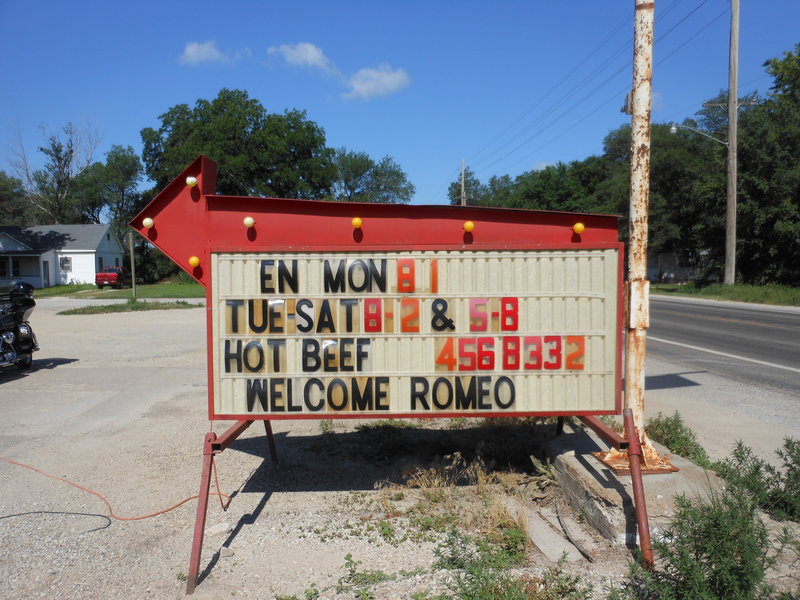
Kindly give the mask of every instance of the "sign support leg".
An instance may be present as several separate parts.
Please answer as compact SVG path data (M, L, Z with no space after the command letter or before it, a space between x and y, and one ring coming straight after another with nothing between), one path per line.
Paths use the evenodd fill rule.
M211 432L206 434L203 452L203 465L201 475L201 480L190 561L186 592L188 596L193 593L196 586L202 549L207 512L212 464L214 450L213 445L217 438L215 433Z
M186 592L188 596L193 593L197 585L207 513L211 478L214 455L220 453L225 449L252 424L253 420L239 420L219 437L213 432L206 433L204 442L201 480L190 561ZM274 463L277 461L274 440L270 424L265 421L270 452Z
M278 460L274 436L271 424L271 421L267 420L262 421L264 424L269 450L273 465L278 465Z

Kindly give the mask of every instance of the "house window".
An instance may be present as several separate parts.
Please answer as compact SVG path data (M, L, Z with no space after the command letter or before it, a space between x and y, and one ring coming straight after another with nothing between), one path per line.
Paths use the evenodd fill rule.
M67 272L71 272L71 257L65 256L59 258L59 263L61 271Z
M12 259L12 276L15 277L19 277L21 273L19 259L13 258Z
M107 240L110 241L110 235L111 234L107 233Z
M104 267L104 263L103 258L101 255L99 258L98 256L98 272L102 272Z

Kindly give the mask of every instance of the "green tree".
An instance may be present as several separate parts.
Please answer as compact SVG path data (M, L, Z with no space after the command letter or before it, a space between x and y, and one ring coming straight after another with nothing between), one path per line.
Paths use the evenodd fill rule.
M207 155L218 163L217 189L221 194L284 197L323 198L328 194L335 174L331 150L325 146L325 132L312 121L306 120L306 112L294 110L278 114L269 114L258 100L251 99L245 91L222 89L213 101L198 99L193 108L185 104L176 105L160 116L161 125L158 129L146 128L141 131L145 172L156 183L156 189L162 189L200 154Z
M18 179L0 170L0 224L7 225L28 225L28 218L26 214L29 206L26 200L22 182Z
M464 171L464 187L466 199L466 204L471 206L492 205L488 195L488 191L485 185L481 183L472 169L467 166ZM450 184L448 190L448 200L450 205L461 205L461 176L459 175L458 179Z
M365 153L349 151L341 147L334 154L334 164L337 172L332 185L332 197L338 201L347 201L393 203L409 203L416 189L407 179L406 175L393 159L387 156L376 163Z
M75 203L85 221L98 223L108 219L117 235L122 240L127 229L127 223L141 207L141 194L137 191L143 175L143 167L139 158L131 146L114 145L106 154L105 163L93 163L76 178L73 191Z
M773 282L794 285L800 284L800 164L797 159L800 154L800 43L793 52L786 52L783 58L771 59L764 64L774 81L769 97L743 114L740 121L738 232L737 267L744 282L755 283Z

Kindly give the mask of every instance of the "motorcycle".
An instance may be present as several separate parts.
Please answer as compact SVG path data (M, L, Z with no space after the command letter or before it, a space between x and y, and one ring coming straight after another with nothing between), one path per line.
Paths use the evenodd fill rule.
M0 367L10 367L15 365L22 371L28 370L32 366L33 352L39 350L36 338L28 320L36 304L33 298L34 287L26 282L19 281L7 286L0 286Z

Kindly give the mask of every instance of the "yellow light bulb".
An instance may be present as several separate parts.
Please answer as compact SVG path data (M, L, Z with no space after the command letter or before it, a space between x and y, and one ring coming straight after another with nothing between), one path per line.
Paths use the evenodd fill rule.
M466 221L463 226L464 231L468 233L472 232L474 230L475 226L474 222L470 221Z
M584 224L580 222L576 223L575 223L573 227L573 231L574 233L579 235L584 232L585 228Z
M154 221L152 218L148 217L143 219L142 223L143 227L147 229L151 229L154 225Z
M190 266L194 268L200 265L200 261L199 257L195 256L191 256L188 261Z
M361 228L362 224L362 219L359 217L354 217L351 222L353 227L357 229Z
M243 219L243 224L248 228L252 228L255 224L255 220L252 216L248 216Z
M198 183L198 181L196 177L192 176L188 176L186 179L186 184L190 187L195 187Z

